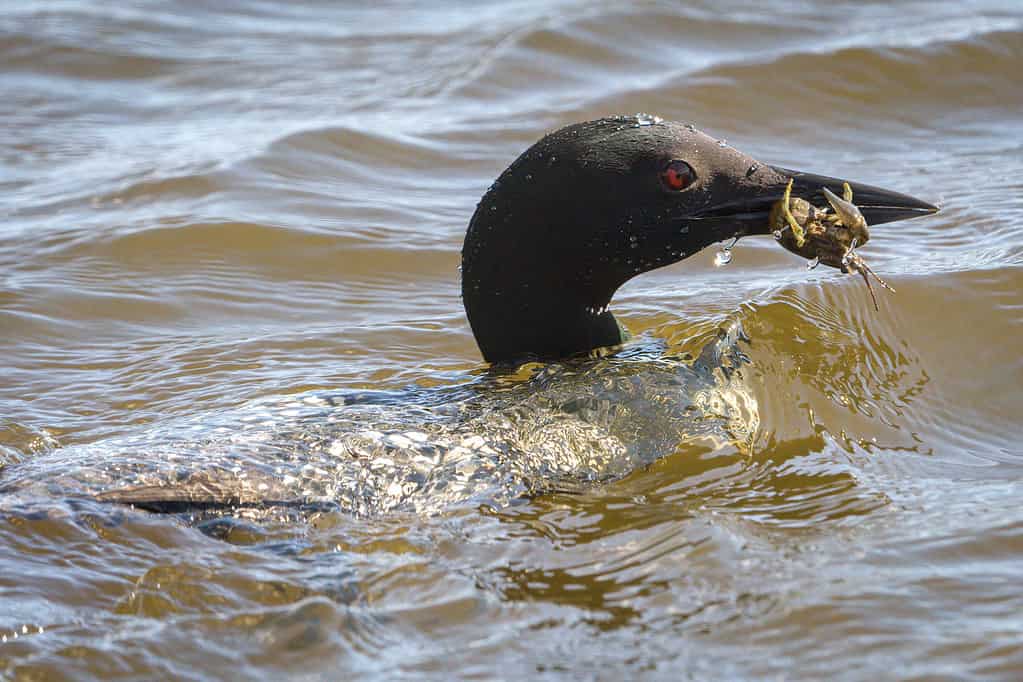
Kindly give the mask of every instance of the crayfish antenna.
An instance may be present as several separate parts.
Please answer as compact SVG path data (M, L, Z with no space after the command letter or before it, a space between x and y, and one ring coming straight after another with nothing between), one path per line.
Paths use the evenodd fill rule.
M866 267L861 267L863 268L859 268L860 273L862 276L869 292L876 312L879 312L879 305L874 292L868 276Z
M894 288L892 287L865 263L861 257L860 262L860 266L868 273L883 287L893 293L896 293Z
M884 288L895 294L895 290L871 268L855 250L857 246L858 240L854 238L849 248L846 252L842 259L842 264L846 269L858 272L862 276L870 294L876 311L879 312L879 306L869 278L872 277Z
M862 276L869 292L876 311L879 312L879 305L871 283L870 278L872 277L884 288L895 294L895 290L871 268L866 263L860 256L850 250L850 251L843 260L848 267L857 272Z

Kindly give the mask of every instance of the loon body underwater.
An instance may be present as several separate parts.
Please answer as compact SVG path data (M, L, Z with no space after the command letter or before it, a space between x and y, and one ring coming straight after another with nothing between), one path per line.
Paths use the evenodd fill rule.
M639 115L577 123L547 135L516 159L483 196L469 224L462 252L462 297L473 334L487 366L455 386L384 391L320 392L255 401L225 412L151 426L136 436L52 450L0 469L0 506L25 505L56 497L92 499L160 512L221 512L241 508L331 508L363 516L397 510L432 513L460 503L502 505L550 490L574 490L621 477L696 441L710 451L724 442L752 448L759 421L757 404L744 382L744 334L735 320L691 356L675 356L655 339L632 340L608 307L617 289L636 275L683 260L715 242L772 233L770 212L783 195L821 204L827 192L842 193L845 180L766 165L686 125ZM870 225L934 213L935 206L901 194L849 181L857 205Z

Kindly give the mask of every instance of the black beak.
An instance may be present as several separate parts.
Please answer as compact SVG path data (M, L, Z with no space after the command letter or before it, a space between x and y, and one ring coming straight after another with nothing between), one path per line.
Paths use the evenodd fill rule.
M932 214L940 210L936 206L907 195L860 183L853 182L831 177L781 168L775 168L781 175L793 178L792 196L805 199L815 206L825 207L828 205L822 191L825 186L836 195L843 196L843 182L848 182L853 192L853 202L860 210L869 225L875 225Z
M936 206L907 195L860 183L837 178L776 167L765 167L755 176L728 191L729 197L723 201L713 201L697 214L689 217L689 222L701 226L717 239L770 233L769 214L774 204L782 198L789 180L793 180L791 196L802 198L819 207L826 207L828 203L823 193L824 187L841 197L843 193L843 183L848 182L853 192L853 203L860 209L869 226L932 214L940 210Z

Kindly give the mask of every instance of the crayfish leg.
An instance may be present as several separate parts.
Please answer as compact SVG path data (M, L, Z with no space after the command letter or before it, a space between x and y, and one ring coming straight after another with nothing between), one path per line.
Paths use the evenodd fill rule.
M802 227L791 213L789 206L793 179L790 178L781 201L781 208L782 214L792 231L796 241L797 246L801 248L805 242L805 235Z

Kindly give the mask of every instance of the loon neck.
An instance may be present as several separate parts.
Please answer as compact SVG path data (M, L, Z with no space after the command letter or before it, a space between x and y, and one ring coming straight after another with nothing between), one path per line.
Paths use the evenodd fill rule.
M531 359L557 359L586 353L601 347L620 345L629 335L607 308L607 301L587 303L583 299L552 288L534 288L527 282L521 283L510 291L463 279L463 300L470 325L485 360L492 363L508 363Z

